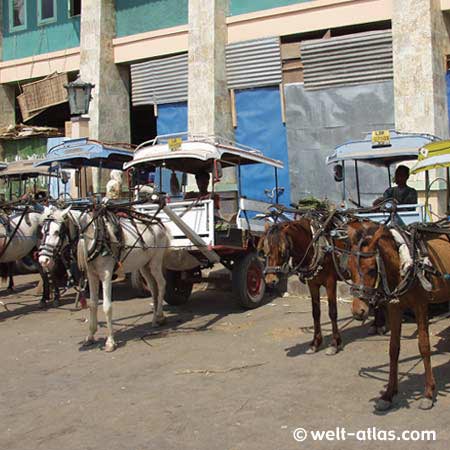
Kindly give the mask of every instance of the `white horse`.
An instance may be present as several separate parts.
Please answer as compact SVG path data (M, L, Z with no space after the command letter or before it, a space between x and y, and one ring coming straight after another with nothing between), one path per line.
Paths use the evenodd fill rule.
M48 225L44 228L43 245L46 249L58 248L65 232L74 225L78 228L80 238L78 244L78 262L80 269L86 272L89 283L90 300L89 305L90 310L89 333L85 341L85 345L90 345L95 342L95 334L97 330L97 312L99 283L102 282L103 296L103 309L106 317L108 336L105 346L105 351L113 351L116 347L113 333L112 320L112 300L111 296L113 275L116 267L120 265L125 273L140 271L151 291L154 302L154 311L152 325L162 324L165 320L164 314L162 309L166 283L163 271L163 261L165 253L170 245L170 236L168 230L160 223L148 223L123 217L117 217L119 230L122 238L120 243L113 225L106 217L104 235L99 238L99 225L94 212L71 211L70 207L63 210L54 208L47 208L45 212ZM44 269L49 269L54 262L54 258L47 253L40 255L39 261Z
M0 215L0 263L4 268L9 266L9 264L28 256L38 243L39 237L39 229L42 222L42 217L41 213L27 207L21 209L15 209L9 214L3 211ZM49 294L47 289L45 289L40 304L45 305L46 298ZM10 280L10 287L12 287L11 278Z

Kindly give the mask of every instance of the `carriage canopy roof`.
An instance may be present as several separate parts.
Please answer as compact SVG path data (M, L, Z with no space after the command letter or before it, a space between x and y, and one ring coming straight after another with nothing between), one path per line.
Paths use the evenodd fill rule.
M416 173L433 169L439 168L450 167L450 140L445 140L431 143L424 146L419 150L418 160L416 165L411 169L411 173Z
M262 163L282 170L283 162L267 157L261 151L214 137L201 137L182 135L176 136L162 136L143 144L136 149L133 160L124 165L125 169L140 165L147 165L166 168L189 173L195 173L201 170L209 170L214 160L220 160L224 167L236 165Z
M20 160L11 162L6 164L6 167L2 170L0 165L0 178L12 178L21 179L34 178L40 176L46 176L50 175L48 167L36 167L36 164L43 160L35 159L29 159L27 160Z
M369 133L364 140L354 141L338 146L335 150L332 155L328 156L326 160L327 164L333 164L348 160L357 161L363 161L372 164L382 166L386 166L403 161L410 160L416 160L422 147L432 142L439 141L439 138L428 134L400 133L393 130L386 131L382 130Z
M130 147L126 149L126 144L108 144L84 138L80 139L74 139L66 140L60 144L50 149L46 158L36 163L36 167L43 166L51 166L53 163L58 164L63 168L78 168L86 166L101 167L109 169L122 169L125 162L130 161L133 157L134 152Z

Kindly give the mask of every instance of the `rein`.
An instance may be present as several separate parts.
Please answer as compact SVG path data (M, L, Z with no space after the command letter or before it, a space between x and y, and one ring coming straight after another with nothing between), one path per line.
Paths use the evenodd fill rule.
M333 210L329 214L324 222L320 223L320 220L313 216L310 211L302 217L308 219L311 223L315 222L320 224L317 231L312 233L312 238L307 247L300 261L295 266L291 266L289 262L292 255L292 244L291 239L288 239L289 248L287 250L285 255L283 264L276 266L266 266L263 274L276 273L280 273L284 275L297 274L303 282L310 280L317 276L322 269L322 263L326 250L323 252L318 242L324 234L328 226L336 216L337 211ZM312 248L315 250L310 264L306 267L303 266ZM309 215L312 217L307 217Z
M340 279L350 286L350 291L353 296L365 300L371 305L375 307L379 307L386 303L398 303L400 297L407 293L411 289L419 274L420 270L434 271L424 266L418 258L418 253L416 250L416 226L409 228L411 238L409 239L406 231L394 223L391 227L397 231L403 238L408 247L413 258L413 262L395 288L390 290L385 263L378 247L375 251L369 252L362 252L361 248L365 238L363 236L358 243L357 251L337 248L334 244L332 253L335 269ZM336 258L336 253L342 253L356 257L357 268L360 279L360 285L349 281L343 276ZM361 267L361 258L368 258L375 257L376 261L377 278L374 287L364 285L362 281L364 276Z
M0 253L0 257L1 259L6 252L9 247L19 228L23 220L28 213L30 208L26 205L21 216L16 226L12 232L5 246L1 249Z

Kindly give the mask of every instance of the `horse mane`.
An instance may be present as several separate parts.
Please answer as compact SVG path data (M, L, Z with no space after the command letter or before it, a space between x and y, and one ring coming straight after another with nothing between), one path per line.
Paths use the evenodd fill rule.
M291 238L288 234L288 230L294 228L298 230L300 229L307 234L311 233L309 221L302 217L301 219L288 222L283 222L274 224L268 229L259 244L259 248L263 247L265 254L269 254L270 251L275 249L280 250L285 253L287 246L292 245Z

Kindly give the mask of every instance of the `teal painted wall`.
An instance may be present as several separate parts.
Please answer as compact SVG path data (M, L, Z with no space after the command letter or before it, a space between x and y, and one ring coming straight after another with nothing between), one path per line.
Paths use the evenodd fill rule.
M242 14L268 9L290 5L298 3L304 3L312 0L230 0L230 14L228 14L232 16Z
M57 0L57 21L44 25L38 25L37 10L37 0L26 0L27 4L27 28L22 31L10 32L9 13L10 0L1 0L3 3L3 18L2 22L3 32L3 60L8 60L28 57L40 54L79 46L80 42L80 20L79 16L70 18L68 12L68 0Z
M116 35L119 37L176 26L183 25L188 23L188 0L115 0L116 8Z

